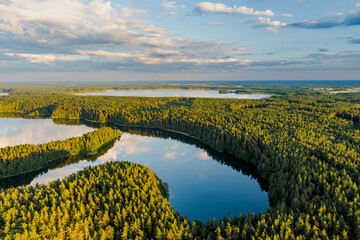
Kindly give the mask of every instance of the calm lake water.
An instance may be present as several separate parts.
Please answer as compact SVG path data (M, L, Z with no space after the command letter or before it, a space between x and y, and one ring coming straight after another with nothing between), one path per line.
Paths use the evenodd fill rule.
M257 174L252 167L242 163L229 154L219 153L193 139L169 132L154 130L141 130L121 129L124 133L118 141L91 159L72 159L62 160L49 166L44 170L22 176L22 179L16 178L15 183L10 183L3 180L2 185L10 184L19 185L47 183L56 179L61 179L88 166L94 166L110 161L128 161L142 164L150 168L169 184L170 196L170 201L174 209L184 216L188 215L191 220L198 219L204 221L214 217L218 218L236 216L241 213L266 211L269 207L268 197L266 191L262 190L258 181L254 178ZM91 131L94 128L81 125L74 126L68 125L58 125L50 120L38 119L34 120L24 119L0 119L1 126L7 125L19 136L26 136L26 126L32 129L32 136L26 139L30 142L41 142L53 136L63 139L65 132L72 133L75 137L87 130ZM0 139L12 135L4 131L0 131ZM267 185L262 182L262 186Z
M0 96L4 96L8 95L8 93L0 93Z
M216 98L226 98L247 99L259 99L269 97L272 95L262 94L240 94L232 93L220 94L218 90L193 90L175 89L167 90L161 89L159 90L112 90L104 92L96 92L92 93L80 94L78 95L95 96L128 96L151 97L193 97Z
M17 145L24 144L39 144L57 140L64 140L68 138L80 136L90 131L94 131L94 128L82 125L77 126L67 125L62 125L54 124L53 119L32 119L10 118L0 118L0 148Z

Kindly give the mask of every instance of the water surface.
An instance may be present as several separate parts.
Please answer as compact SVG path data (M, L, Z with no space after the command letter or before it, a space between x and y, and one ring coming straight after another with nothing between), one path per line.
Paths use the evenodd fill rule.
M0 93L0 96L4 96L8 95L8 93Z
M82 94L78 95L95 96L127 96L150 97L193 97L216 98L225 98L246 99L259 99L269 97L272 95L262 94L238 94L231 92L223 94L220 94L218 90L195 90L173 89L170 90L166 89L161 89L157 90L111 90L103 92L97 92Z
M258 175L254 167L245 164L240 160L229 154L217 152L198 141L178 134L157 130L142 130L120 129L124 132L120 139L95 156L89 159L74 157L68 159L60 160L49 165L46 169L11 179L0 181L0 185L34 185L44 183L63 178L88 166L95 166L110 161L128 161L142 164L150 168L169 185L171 206L183 216L188 215L191 220L198 219L205 221L214 217L218 218L236 216L241 212L244 213L265 211L269 208L268 195L260 186L266 187L264 183L255 179ZM94 128L86 126L56 125L52 120L34 119L30 121L26 119L0 119L1 126L12 126L16 131L17 135L27 135L27 129L32 127L28 123L37 123L34 131L41 132L40 139L47 135L52 135L59 126L63 128L63 132L70 132L66 128L71 129L72 134L75 129L91 130ZM9 133L0 130L0 139ZM41 126L47 126L44 131ZM56 135L62 137L64 135Z
M64 140L68 138L80 136L86 133L94 130L94 128L83 125L73 125L55 124L53 120L49 119L32 119L10 118L0 118L0 148L8 146L13 146L23 144L39 144L46 143L51 141L60 140Z

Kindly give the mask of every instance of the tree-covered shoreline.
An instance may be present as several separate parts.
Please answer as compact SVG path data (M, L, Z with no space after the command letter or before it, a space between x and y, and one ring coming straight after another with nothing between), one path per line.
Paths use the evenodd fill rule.
M109 162L99 166L89 167L60 181L54 181L46 185L29 186L22 188L11 188L0 192L0 237L4 239L116 239L143 239L166 238L175 239L186 233L187 229L182 229L183 223L178 223L178 218L172 209L167 199L163 196L159 187L160 181L150 169L138 164L122 162Z
M84 134L83 136L70 138L65 140L53 141L43 144L25 144L9 147L0 148L0 178L8 178L38 170L48 163L55 160L67 157L71 155L85 155L92 154L104 147L112 141L120 136L121 134L119 130L114 130L108 127L107 128L103 128Z

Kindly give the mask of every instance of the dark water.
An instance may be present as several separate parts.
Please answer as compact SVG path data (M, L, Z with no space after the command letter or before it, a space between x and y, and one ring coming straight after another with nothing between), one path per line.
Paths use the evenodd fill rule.
M175 89L171 90L165 89L160 89L156 90L111 90L104 92L96 92L92 93L80 94L78 95L95 96L128 96L151 97L193 97L216 98L225 98L246 99L259 99L263 98L270 97L270 95L264 94L238 94L230 92L229 93L221 94L216 90L193 90Z
M63 178L82 169L87 166L94 166L110 161L129 161L142 164L150 168L169 184L170 196L170 201L174 209L183 216L188 215L191 220L198 219L205 221L214 217L219 218L233 216L243 213L266 211L269 206L267 194L263 189L267 189L266 183L258 176L253 166L249 165L229 154L217 152L196 140L182 135L153 129L142 129L120 128L124 132L119 141L115 141L96 155L87 159L76 157L55 161L42 170L11 179L4 179L0 181L2 187L25 185L35 185L39 183L45 183L59 178ZM66 126L53 124L52 134L58 126L81 129L87 127L90 131L93 127L99 127L89 123L85 126L78 122L71 122L79 126ZM18 132L21 132L21 120L25 125L29 119L17 119L19 126ZM67 121L55 120L59 124L69 123ZM41 133L41 126L39 123L37 128L33 131L39 130Z

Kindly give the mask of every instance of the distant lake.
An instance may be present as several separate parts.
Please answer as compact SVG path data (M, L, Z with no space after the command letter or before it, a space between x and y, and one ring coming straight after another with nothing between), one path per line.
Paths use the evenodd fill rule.
M8 93L0 93L0 96L4 96L9 94Z
M120 128L123 133L121 138L99 155L89 159L72 157L51 164L46 169L11 179L0 180L0 185L32 185L45 183L68 176L88 166L95 166L110 161L128 161L145 165L153 170L161 179L169 184L170 196L169 200L175 211L178 211L184 218L187 214L191 220L198 219L205 222L209 219L236 216L241 213L268 211L269 205L267 192L263 190L256 178L257 173L254 167L248 165L228 153L219 153L194 139L177 134L159 130L145 129L130 129ZM62 139L72 136L80 135L84 132L93 130L93 124L84 122L90 126L80 125L59 125L48 119L0 119L0 125L2 129L0 133L0 139L5 139L11 136L23 136L26 142L33 143L55 138ZM11 145L20 143L14 140L7 143ZM7 128L13 129L9 132L3 129ZM27 131L31 127L31 134Z
M264 94L237 94L232 92L220 94L218 90L194 90L174 89L168 90L170 89L160 89L158 90L111 90L103 92L97 92L81 94L78 95L91 96L126 96L149 97L193 97L216 98L225 98L246 99L259 99L269 97L272 95Z

